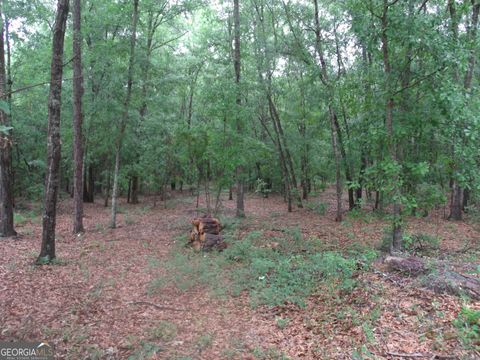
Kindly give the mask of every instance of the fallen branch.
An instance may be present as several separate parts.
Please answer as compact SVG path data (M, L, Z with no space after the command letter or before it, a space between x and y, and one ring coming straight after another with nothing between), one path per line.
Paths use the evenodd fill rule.
M387 352L386 355L397 357L406 358L423 358L432 356L430 354L414 353L403 353Z
M160 310L181 311L188 311L184 309L180 309L172 307L160 305L155 304L150 302L144 301L131 301L133 302L129 302L126 304L135 305L147 305L152 306L157 309Z

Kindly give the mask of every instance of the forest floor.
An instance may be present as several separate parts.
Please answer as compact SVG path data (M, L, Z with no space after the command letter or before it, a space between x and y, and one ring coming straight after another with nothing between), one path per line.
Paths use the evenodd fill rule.
M186 194L174 193L170 199L153 207L153 198L142 198L139 205L120 203L119 225L117 229L108 228L110 211L99 203L85 204L85 234L78 236L71 235L71 199L60 201L57 231L57 264L50 266L32 265L40 249L41 225L38 205L24 206L17 216L19 238L0 240L0 340L39 340L55 344L58 358L73 359L440 359L480 359L477 318L470 323L467 316L480 310L480 303L446 294L436 294L422 286L421 280L387 272L379 260L349 273L351 263L345 263L345 279L322 280L299 300L292 295L295 286L276 284L279 294L273 292L271 268L277 265L268 262L268 251L286 252L284 257L274 257L284 264L285 279L310 251L328 252L331 257L355 253L357 264L359 258L371 259L382 242L388 221L366 210L354 212L341 223L334 222L334 194L328 190L309 202L313 206L288 213L282 198L275 196L266 199L249 194L246 204L247 217L240 222L234 219L234 201L224 200L220 216L232 252L203 254L185 247L191 219L201 213L204 202L196 209L196 198ZM458 271L478 277L480 268L480 225L475 222L451 222L444 220L444 209L438 209L425 218L409 218L407 230L409 234L426 234L427 239L440 239L439 247L427 255L450 262ZM274 305L281 296L291 296L292 301ZM254 272L263 266L267 269L263 277ZM247 260L250 251L260 257ZM248 246L238 245L247 240ZM248 265L241 269L241 261Z

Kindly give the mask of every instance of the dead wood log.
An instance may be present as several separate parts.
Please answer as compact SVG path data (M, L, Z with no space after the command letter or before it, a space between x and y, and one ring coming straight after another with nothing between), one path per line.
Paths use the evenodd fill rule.
M466 295L475 300L480 300L480 282L478 279L470 277L457 273L449 271L444 271L438 274L432 274L428 277L428 281L427 283L428 287L437 293L446 293L459 296Z
M394 256L387 256L384 261L391 269L404 273L415 276L423 274L426 275L426 287L438 293L446 293L459 296L466 295L475 300L480 300L480 280L475 278L448 270L445 265L433 264L427 267L423 259L415 257L406 258ZM430 270L435 268L435 272Z
M405 258L394 256L387 256L384 261L390 268L400 272L409 274L415 276L427 272L425 265L421 259L416 257L411 257Z

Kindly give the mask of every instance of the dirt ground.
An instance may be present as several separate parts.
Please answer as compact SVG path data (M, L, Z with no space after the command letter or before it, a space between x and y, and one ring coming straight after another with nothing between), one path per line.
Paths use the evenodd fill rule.
M340 297L331 295L328 289L320 287L308 300L304 309L291 305L273 308L251 306L247 294L234 298L212 296L208 290L199 286L184 290L169 285L159 293L149 291L152 282L169 271L163 265L186 238L192 218L197 215L195 197L176 192L166 203L160 202L153 208L153 198L143 198L138 205L122 203L118 229L108 229L110 210L103 207L103 201L85 205L85 234L77 237L71 234L71 199L63 199L60 204L57 231L57 264L50 266L32 266L40 248L41 224L39 216L26 217L17 227L19 238L0 240L0 340L42 340L55 344L58 358L67 359L406 359L480 359L478 350L464 348L453 324L465 301L455 296L434 293L417 285L413 280L396 274L387 275L379 264L379 270L362 272L359 276L360 285L353 292ZM343 249L355 243L376 247L380 244L387 224L384 220L374 217L349 217L342 223L334 222L334 196L329 190L319 196L328 207L325 214L320 215L308 209L297 209L289 215L282 199L275 196L265 199L252 195L248 196L246 203L247 218L241 223L235 241L240 241L243 235L253 230L261 230L268 236L285 227L299 227L305 240L316 237L335 249ZM440 254L457 263L459 271L478 265L480 228L467 222L455 223L443 220L443 209L438 209L426 218L410 218L407 230L428 233L441 239ZM223 212L225 216L233 215L234 201L223 200ZM480 304L469 302L470 307L480 309Z

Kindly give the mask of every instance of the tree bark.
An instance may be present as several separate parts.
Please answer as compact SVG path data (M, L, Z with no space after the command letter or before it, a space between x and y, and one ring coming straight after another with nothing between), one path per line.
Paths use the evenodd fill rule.
M73 148L74 160L74 213L73 234L84 232L83 219L83 153L83 145L82 126L83 122L82 103L82 99L84 91L83 86L83 78L81 54L82 49L81 20L81 0L73 0L73 81L73 126L74 144Z
M394 100L392 96L390 87L391 79L390 79L392 71L391 67L387 32L388 28L388 12L390 5L388 0L384 0L383 5L383 11L381 19L382 23L381 36L383 61L386 85L385 84L387 98L385 105L385 125L389 139L389 152L392 163L397 163L397 153L393 123L393 118ZM402 238L403 240L401 221L401 206L396 198L400 195L400 189L396 184L393 195L394 199L393 206L393 223L392 242L390 248L390 253L399 252L402 248ZM398 183L398 174L394 180L395 184Z
M236 96L237 114L240 110L241 104L240 82L241 70L240 35L240 21L239 0L234 0L234 8L233 12L234 20L234 68L235 72ZM237 165L235 172L237 184L236 195L236 217L245 217L244 198L243 166ZM241 119L237 115L237 131L239 135L242 133Z
M83 175L84 179L83 184L83 201L89 203L93 203L94 201L94 182L95 182L93 165L91 163L87 168L85 165L85 161L84 163L84 168Z
M449 219L458 221L462 220L462 214L464 198L464 188L454 178L452 189L452 196ZM475 41L477 32L480 8L480 3L476 0L472 0L472 4L473 6L470 26L467 31L468 40L471 44ZM476 55L474 50L471 50L468 62L468 66L464 78L463 86L465 94L468 94L471 90L472 83L476 60ZM449 0L448 4L451 17L451 27L455 42L457 42L458 34L458 22L454 0ZM466 141L463 128L467 125L462 123L462 128L460 129L461 139L461 147L465 146ZM456 69L455 77L458 82L458 71ZM464 159L457 159L456 162L461 163Z
M462 210L464 193L464 189L460 186L456 180L455 179L452 188L452 196L450 210L450 214L448 218L450 220L455 220L457 221L462 220Z
M12 160L12 143L11 130L8 130L4 133L0 131L0 237L8 237L17 235L14 229L14 210L13 183ZM2 24L0 31L0 101L8 102L8 96L5 95L6 89L5 53L4 46L4 30ZM0 109L0 125L7 127L10 125L9 115ZM0 19L2 14L1 3L0 4Z
M330 105L329 109L329 113L331 124L331 130L332 146L335 160L336 178L336 199L337 203L336 220L337 222L341 222L343 217L342 202L343 187L341 178L340 169L341 168L340 161L340 153L338 147L338 137L339 129L337 128L338 122L336 122L336 115L332 107Z
M60 127L61 103L61 99L63 68L64 40L66 23L68 16L69 0L58 0L55 23L53 31L52 57L51 68L50 93L48 103L48 135L47 158L47 170L45 182L45 187L44 210L42 228L42 239L41 252L36 262L41 264L48 263L55 259L55 238L56 216L56 207L58 195L59 181L59 173L61 154Z
M342 189L343 189L340 170L341 165L340 157L341 155L338 148L338 134L336 117L336 113L334 106L333 89L331 85L328 73L328 68L323 49L323 43L320 24L319 13L318 0L313 0L314 6L315 36L316 45L315 48L320 60L320 80L325 85L329 99L328 100L329 104L328 106L329 112L330 126L332 142L332 146L334 155L336 171L336 194L337 202L336 221L342 221Z
M132 204L137 204L139 203L138 196L139 179L138 176L133 176L132 178L131 195L130 199Z
M108 207L108 201L110 193L110 171L108 171L107 177L106 179L105 192L104 207Z
M114 181L112 193L112 207L110 228L116 228L117 201L118 193L118 182L120 166L121 146L127 123L129 116L128 111L129 113L130 104L132 93L133 79L133 75L135 56L136 38L138 18L138 8L139 0L134 0L133 3L132 26L132 32L130 42L130 52L128 69L127 80L127 85L126 96L124 104L124 109L119 131L116 141L115 172L114 170Z

